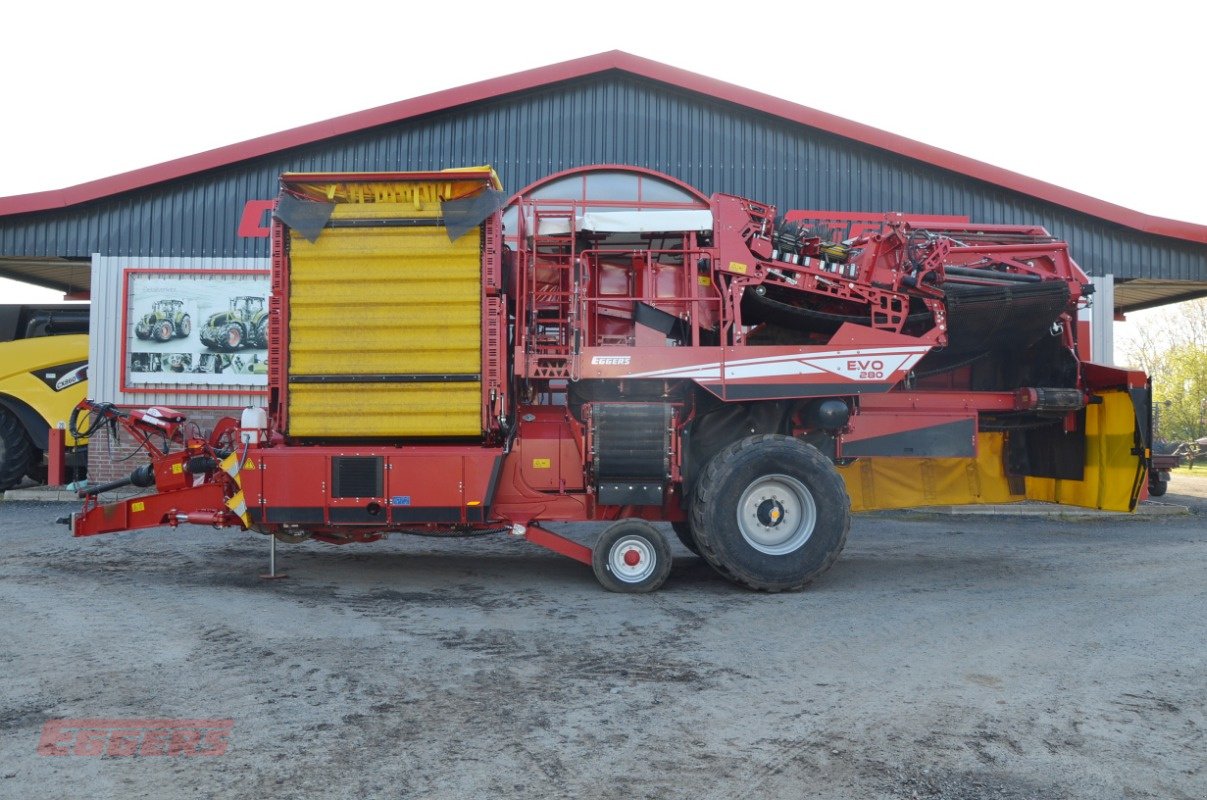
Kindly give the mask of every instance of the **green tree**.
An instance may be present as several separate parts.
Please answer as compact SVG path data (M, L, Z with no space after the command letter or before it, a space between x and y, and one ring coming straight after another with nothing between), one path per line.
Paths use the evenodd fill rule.
M1158 408L1158 438L1171 442L1185 442L1207 436L1207 321L1207 300L1197 300L1170 307L1169 313L1139 326L1133 343L1126 354L1128 362L1143 369L1152 377L1154 401Z

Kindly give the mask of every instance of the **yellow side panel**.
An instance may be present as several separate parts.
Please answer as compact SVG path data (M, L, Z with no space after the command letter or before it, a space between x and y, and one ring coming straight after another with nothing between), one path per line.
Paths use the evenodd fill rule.
M1132 493L1137 480L1139 457L1132 453L1134 446L1135 412L1130 395L1126 391L1100 392L1103 403L1088 406L1086 410L1086 460L1084 481L1027 478L1027 496L1031 499L1115 511L1132 511Z
M296 384L290 386L290 434L301 437L467 437L481 435L481 395L477 383L447 384L345 384L340 385Z
M1004 436L1000 433L979 433L977 458L880 458L862 459L838 469L846 484L853 511L865 511L938 505L993 504L1023 500L1023 496L1011 494L1003 466Z
M481 278L480 233L475 229L451 243L443 227L327 228L314 244L295 234L291 241L289 344L289 376L385 375L418 378L419 382L336 384L290 383L289 433L299 436L465 436L481 434ZM390 218L426 216L409 203L338 203L332 218ZM423 382L421 376L478 375L476 381ZM437 214L439 205L426 206ZM363 421L350 422L359 414Z
M439 216L441 212L440 202L470 195L488 185L497 190L502 190L502 185L495 171L489 165L442 170L449 180L417 180L408 178L406 173L400 173L396 178L377 181L345 180L317 181L289 181L294 189L315 198L325 198L330 201L355 207L358 211L351 213L345 209L343 216L361 216L360 209L404 205L412 212L410 216Z
M1135 412L1128 392L1102 392L1103 403L1086 407L1086 461L1083 481L1025 478L1026 495L1011 494L1003 463L1004 434L998 433L979 433L977 459L912 459L900 458L862 459L838 469L846 484L854 511L950 505L999 504L1028 499L1114 511L1129 511L1140 459L1133 453Z

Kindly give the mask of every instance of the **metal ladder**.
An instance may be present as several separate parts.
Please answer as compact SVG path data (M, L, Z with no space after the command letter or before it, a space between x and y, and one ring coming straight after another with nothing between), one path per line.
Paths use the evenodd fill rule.
M577 380L577 358L581 345L581 296L576 235L576 215L573 209L541 209L533 207L531 247L525 268L526 273L528 312L525 356L528 360L527 372L530 377ZM542 224L549 221L566 222L567 233L542 234ZM537 280L538 270L545 279L540 286Z

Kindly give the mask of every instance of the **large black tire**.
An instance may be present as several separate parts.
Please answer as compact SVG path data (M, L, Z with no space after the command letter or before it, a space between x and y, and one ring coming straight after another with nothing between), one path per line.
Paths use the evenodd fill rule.
M48 466L45 462L41 451L35 450L32 462L26 474L29 479L40 485L46 485L48 481ZM65 470L65 479L67 483L83 480L86 476L86 468L82 466L67 466Z
M167 342L171 340L175 334L175 326L171 321L166 319L155 323L152 328L152 338L158 342Z
M40 456L34 458L27 469L26 477L38 484L43 485L47 483L48 479L48 467Z
M1149 495L1152 497L1161 497L1166 494L1168 486L1168 481L1159 478L1149 480Z
M251 343L254 348L260 349L267 348L268 344L267 333L267 317L257 323L254 328L254 341Z
M682 544L689 550L696 555L700 555L699 547L696 541L689 522L685 521L676 521L671 523L672 529Z
M720 451L707 465L697 484L692 505L692 531L702 556L725 577L748 588L771 592L800 590L833 564L844 547L850 524L850 504L845 485L831 462L814 447L792 437L780 435L758 435L745 438Z
M191 334L192 328L191 318L189 314L184 314L176 325L176 336L183 338L187 338Z
M672 560L670 549L663 535L651 524L639 519L623 519L613 524L602 533L592 550L592 564L595 575L603 587L613 592L642 593L654 591L663 584L670 572Z
M26 474L34 465L34 458L41 453L35 447L24 429L13 415L0 409L0 491L5 491L19 485Z

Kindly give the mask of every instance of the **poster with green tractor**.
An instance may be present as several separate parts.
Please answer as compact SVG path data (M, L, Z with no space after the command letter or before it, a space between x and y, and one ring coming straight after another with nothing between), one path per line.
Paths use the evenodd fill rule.
M184 308L184 301L177 299L163 299L154 301L150 311L144 314L135 327L135 335L142 340L153 339L158 342L167 342L175 338L187 339L192 331L192 317Z
M215 271L171 271L127 270L126 278L127 339L126 344L126 383L130 385L155 385L211 387L262 386L267 382L267 356L269 279L262 273Z
M232 352L247 348L256 349L267 349L268 310L265 295L242 295L230 298L228 308L211 315L200 332L200 339L207 348L215 352Z

